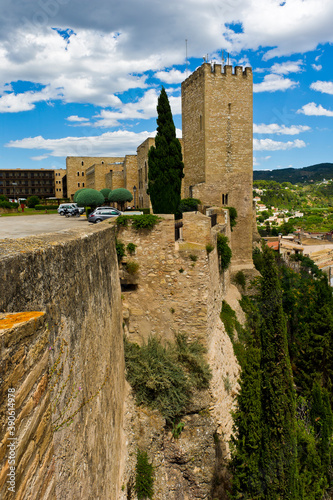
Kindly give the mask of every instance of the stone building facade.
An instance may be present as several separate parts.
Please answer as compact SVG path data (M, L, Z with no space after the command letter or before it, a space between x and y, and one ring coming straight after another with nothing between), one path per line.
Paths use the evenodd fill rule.
M55 193L55 197L59 199L66 197L67 195L65 187L65 183L66 169L56 169L54 171Z

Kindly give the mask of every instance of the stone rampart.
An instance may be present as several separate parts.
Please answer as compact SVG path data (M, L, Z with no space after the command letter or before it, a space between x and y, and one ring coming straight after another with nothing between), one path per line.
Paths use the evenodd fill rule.
M43 374L45 360L44 345L34 355L31 351L34 342L38 343L38 335L47 343L50 359L48 366L50 372L60 356L60 363L65 362L58 386L65 389L58 393L52 420L55 427L65 421L68 414L71 418L53 434L56 482L56 498L63 500L100 498L113 500L119 498L119 459L122 455L122 430L124 387L124 368L119 277L114 240L114 228L107 223L97 226L31 238L0 241L0 310L4 312L45 311L45 320L48 324L49 340L43 337L44 333L33 332L28 343L18 342L16 351L3 347L2 358L11 363L18 362L17 374L21 370L23 375L11 381L18 393L24 382L24 369L28 375L29 364L36 354L36 361L30 373L39 365L40 370L35 378L36 398L40 397L44 383ZM29 474L31 481L37 484L43 455L38 451L38 443L33 437L43 430L43 415L47 407L48 385L39 401L40 413L36 406L34 420L26 420L26 436L18 446L25 445L39 457L30 462L22 463L22 474ZM68 408L70 399L74 392L75 397L72 408ZM16 498L33 498L26 489L24 495ZM26 340L29 322L21 335ZM37 498L54 498L51 493ZM61 416L67 408L68 413ZM66 347L61 355L62 346ZM6 329L3 335L9 335Z
M188 415L182 419L186 429L177 443L166 433L161 417L144 408L135 408L127 397L127 418L128 452L126 460L127 468L123 483L127 485L135 467L134 459L137 446L149 449L150 456L156 469L156 500L167 500L171 498L209 498L215 467L220 470L222 466L220 458L227 455L228 443L232 428L232 419L230 411L233 407L239 373L239 367L235 358L231 342L220 319L222 300L230 287L229 271L220 273L216 245L218 232L230 236L229 224L218 224L211 228L211 219L202 213L183 213L183 241L175 242L174 217L163 214L161 221L151 230L137 230L130 226L119 229L117 238L127 246L130 242L136 245L135 254L126 254L120 266L125 268L129 261L137 262L139 266L134 286L123 286L123 318L125 331L130 341L142 344L150 334L160 336L163 342L174 340L174 333L186 332L190 340L198 340L207 348L207 359L212 369L212 378L209 391L196 397ZM223 453L217 452L213 437L214 432L219 437ZM125 489L119 500L129 498ZM209 254L205 248L209 242L213 249Z
M0 334L1 350L0 375L1 379L0 400L0 424L2 430L0 448L0 495L2 500L23 499L38 500L55 498L55 487L53 434L52 429L50 395L48 388L49 333L46 322L45 313L39 312L8 314L0 315Z

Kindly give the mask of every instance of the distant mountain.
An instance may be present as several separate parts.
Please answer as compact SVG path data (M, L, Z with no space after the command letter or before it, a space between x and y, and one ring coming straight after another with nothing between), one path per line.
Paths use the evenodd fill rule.
M293 184L321 181L325 179L333 179L333 163L322 163L298 169L294 168L289 168L266 171L254 170L253 180L273 180L280 183L285 182L289 182Z

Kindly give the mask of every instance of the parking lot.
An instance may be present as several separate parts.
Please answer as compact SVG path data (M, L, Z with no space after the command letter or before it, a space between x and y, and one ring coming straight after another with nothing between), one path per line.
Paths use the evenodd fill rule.
M42 214L37 215L14 217L0 217L0 239L11 238L18 238L27 236L38 235L44 233L50 233L61 232L72 228L85 227L90 226L85 215L78 218L76 217L71 217L67 218L56 214Z

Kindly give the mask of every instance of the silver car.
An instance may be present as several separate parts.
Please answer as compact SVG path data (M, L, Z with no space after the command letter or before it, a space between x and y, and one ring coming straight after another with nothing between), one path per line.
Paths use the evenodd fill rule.
M111 218L117 217L122 214L121 213L120 211L114 208L107 207L101 208L103 207L99 207L99 209L89 214L88 218L88 222L94 223L98 223L106 219Z

